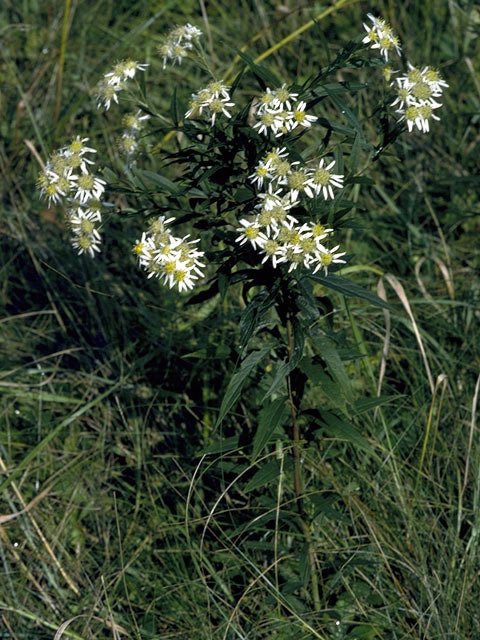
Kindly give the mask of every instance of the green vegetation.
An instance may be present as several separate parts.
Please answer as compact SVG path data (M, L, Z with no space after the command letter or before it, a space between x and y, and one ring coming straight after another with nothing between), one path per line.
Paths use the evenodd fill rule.
M0 181L1 211L0 342L0 638L19 640L62 638L208 639L462 640L479 638L480 436L478 426L480 383L479 177L480 69L480 12L474 2L435 0L408 3L339 1L337 5L256 0L197 2L102 0L94 1L4 0L0 9ZM161 151L177 152L170 120L205 83L205 74L187 60L164 71L157 47L172 25L190 22L204 31L204 46L217 73L232 80L246 62L259 58L283 82L301 84L327 67L345 44L361 34L367 11L386 18L400 37L406 61L438 68L449 85L429 134L404 132L365 167L365 176L346 185L352 208L338 238L351 261L338 273L312 283L318 316L307 321L322 329L304 348L288 322L279 326L273 308L247 307L253 296L238 283L208 298L205 282L193 294L179 295L138 269L131 249L146 226L146 210L117 152L125 103L106 112L97 110L91 90L116 61L128 58L151 64L128 99L136 110L139 95L152 112L137 167L179 178L178 165L162 160ZM111 188L103 251L93 260L73 252L60 207L41 201L35 187L42 161L77 136L88 137ZM346 128L355 119L375 144L382 142L377 123L382 95L381 71L371 64L335 72L337 82L358 81L369 88L342 95ZM311 112L324 119L338 118L338 101L319 103ZM283 360L299 365L274 381ZM368 155L355 146L359 167ZM310 318L308 290L302 316ZM247 88L259 89L246 70ZM249 102L242 85L235 97ZM238 47L250 57L234 60ZM321 142L309 139L313 155ZM292 421L300 436L292 441Z

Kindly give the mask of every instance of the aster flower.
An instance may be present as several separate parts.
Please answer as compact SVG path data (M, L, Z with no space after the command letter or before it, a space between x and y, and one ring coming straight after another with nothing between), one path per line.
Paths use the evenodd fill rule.
M239 234L235 241L242 245L249 241L254 248L261 246L262 240L260 233L261 227L257 219L253 221L249 221L245 219L241 219L240 223L242 227L235 229Z
M227 109L236 106L231 99L229 93L229 87L221 81L214 81L205 88L201 90L198 94L192 94L192 98L189 105L189 109L185 114L185 118L194 117L201 114L204 109L206 114L209 118L210 116L212 127L215 123L216 117L221 114L225 115L228 119L232 117Z
M228 112L227 107L230 108L235 106L234 102L230 102L228 98L214 98L208 106L209 112L210 110L209 116L211 116L211 121L212 127L215 123L216 117L221 114L225 115L227 118L231 118L231 114Z
M292 111L292 104L296 102L299 94L290 92L285 82L282 86L273 93L274 97L272 103L271 103L273 107L281 111L285 110Z
M165 69L168 61L175 63L181 64L183 59L187 56L189 52L193 47L192 43L198 40L202 34L201 30L188 23L186 25L173 28L166 36L158 48L159 53L163 59L163 69Z
M118 104L118 93L123 87L123 85L114 85L110 84L104 80L101 80L97 85L95 89L97 110L103 108L108 111L112 103L112 101Z
M100 199L105 191L106 182L98 177L88 173L83 173L80 175L71 176L71 180L75 181L75 187L77 190L74 197L76 199L82 204L86 203L89 199Z
M37 180L37 187L39 190L41 196L47 198L48 205L60 203L67 194L71 186L70 181L52 172L47 169L46 171L41 174Z
M326 167L324 167L325 159L322 157L317 168L313 171L308 181L309 185L314 191L317 196L321 193L326 201L329 198L333 199L334 197L333 187L343 189L343 185L344 175L334 174L330 171L335 165L335 161L330 162Z
M389 53L393 48L399 56L401 52L399 41L390 26L385 20L377 18L370 13L366 15L372 23L372 25L362 24L367 32L366 36L361 40L365 44L370 44L372 49L379 49L382 56L383 56L387 62Z
M315 257L312 261L312 265L316 264L313 273L315 274L318 270L323 269L325 276L328 275L328 267L332 264L336 264L340 263L344 264L346 261L341 259L345 254L345 252L335 253L340 246L338 245L330 250L329 250L324 247L319 248L315 253Z
M290 120L291 120L290 129L291 130L295 129L298 124L304 127L310 127L318 118L313 115L309 115L305 113L306 103L305 101L301 101L293 111Z
M268 161L260 161L256 167L254 173L248 176L251 181L251 185L257 184L257 188L262 188L265 179L271 179L273 176L270 171L270 167L271 161L267 160Z
M257 129L260 134L268 135L269 129L276 135L281 127L283 126L283 121L281 117L278 112L270 109L266 109L259 113L260 119L252 128Z
M290 172L287 178L287 185L289 189L289 195L292 202L296 201L300 193L305 193L309 197L314 197L314 192L310 184L309 175L303 167L296 167ZM291 165L293 166L300 164L296 162Z
M120 85L125 81L134 77L137 71L145 71L149 65L146 63L141 63L140 63L131 59L119 62L114 66L113 70L103 75L105 80L108 85L116 87Z
M84 253L88 253L93 258L96 252L100 252L101 236L95 227L90 233L74 233L71 242L73 248L77 250L79 256Z

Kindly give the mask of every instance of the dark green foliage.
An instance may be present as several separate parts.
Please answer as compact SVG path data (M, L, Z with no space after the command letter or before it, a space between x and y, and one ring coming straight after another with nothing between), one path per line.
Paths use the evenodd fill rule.
M479 13L474 2L379 3L369 9L388 19L401 38L406 61L437 66L450 84L440 118L429 135L405 135L387 106L376 56L359 44L367 6L351 3L319 20L324 5L271 2L205 3L214 47L213 64L220 75L239 52L234 91L240 110L229 125L213 133L206 122L182 122L189 95L203 85L206 77L187 62L163 72L154 46L173 24L190 21L206 31L198 2L72 2L58 121L55 110L64 4L45 0L5 1L0 9L0 85L0 161L2 245L0 344L0 638L51 640L62 623L76 616L61 636L87 639L128 636L139 639L428 639L480 638L478 573L479 485L478 399L479 209L478 201ZM267 145L248 125L248 99L264 87L293 82L319 119L317 131L290 141L291 152L310 160L332 148L346 175L344 194L332 203L317 202L298 217L315 216L333 226L350 259L344 273L313 276L262 266L252 250L235 243L235 222L255 205L255 189L244 182ZM76 256L69 248L60 209L41 202L33 190L39 167L27 140L43 158L78 134L91 137L113 203L103 255L93 262ZM175 215L179 232L201 235L211 268L208 281L186 299L144 277L135 265L130 249L152 216ZM140 106L152 115L137 166L124 173L114 145L121 128L118 110L99 115L88 91L112 63L129 56L152 63L129 109ZM377 281L389 272L402 282L436 387L432 393L414 327L404 305L384 278L387 302ZM260 63L255 57L315 17L317 24Z

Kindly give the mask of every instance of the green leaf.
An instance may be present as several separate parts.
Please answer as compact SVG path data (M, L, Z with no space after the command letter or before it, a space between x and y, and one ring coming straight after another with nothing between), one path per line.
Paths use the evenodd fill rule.
M219 414L215 425L218 426L237 401L240 395L242 388L251 372L257 367L259 363L268 353L271 349L271 345L269 344L258 351L251 352L242 362L239 371L233 375L229 383L219 411Z
M274 393L278 391L287 375L295 368L302 358L304 348L305 338L303 330L296 317L292 322L293 337L294 343L293 352L290 360L281 363L277 369L273 380L268 390L263 399L264 400L269 397Z
M280 462L277 460L272 460L264 465L255 474L247 484L244 490L247 492L261 487L279 478L280 474Z
M264 316L265 312L273 305L273 297L266 289L261 291L256 295L252 299L242 313L239 324L240 332L240 346L245 346Z
M355 174L357 170L359 164L360 156L360 136L357 134L351 149L350 158L349 168L351 174Z
M102 172L102 176L105 181L110 184L114 183L113 184L118 182L118 176L108 167L104 167Z
M322 284L326 287L337 291L347 296L362 298L375 305L389 310L394 312L394 308L372 292L342 277L332 275L324 276L317 274L313 274L308 277Z
M385 395L377 397L371 398L366 398L358 401L354 403L354 409L357 414L372 410L377 407L387 403L392 402L403 397L404 396L398 395Z
M272 436L276 428L285 420L287 413L287 409L286 398L280 397L263 407L260 413L259 424L254 437L253 444L253 448L251 460L254 461Z
M364 450L371 454L374 454L374 450L368 441L349 423L336 416L330 412L324 411L321 415L324 428L331 436L338 439L347 441Z
M224 438L212 443L206 448L204 450L201 454L214 454L223 453L239 449L239 435L228 438Z
M329 495L325 497L321 495L311 495L310 499L314 506L314 513L313 518L315 518L321 514L325 515L327 518L335 521L339 521L347 523L351 523L351 519L333 507L334 503L338 501L339 497L335 495Z
M266 83L270 85L271 88L276 88L281 86L280 80L276 77L274 73L267 68L256 64L252 58L246 53L236 49L235 51L240 58L245 61L248 66L253 73L261 80Z
M292 371L293 367L290 361L283 361L277 368L273 379L268 390L263 399L263 402L274 393L279 390L284 380L287 376Z
M323 365L317 364L313 364L311 358L305 358L299 363L299 368L314 384L318 384L329 399L333 406L339 409L348 416L346 404L347 399L343 392L342 388L337 382L333 380L325 373Z
M181 189L173 182L167 178L156 173L146 170L141 170L133 167L132 171L136 175L141 179L148 180L157 186L173 195L179 195Z
M331 374L338 383L342 389L343 394L348 397L351 396L352 392L351 385L344 366L336 347L335 342L325 335L319 334L312 336L313 343L318 347L321 356L325 361Z

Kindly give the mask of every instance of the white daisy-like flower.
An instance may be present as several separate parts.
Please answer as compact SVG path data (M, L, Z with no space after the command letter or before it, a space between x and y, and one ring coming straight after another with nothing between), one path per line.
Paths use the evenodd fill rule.
M274 191L274 188L272 184L269 184L266 192L258 194L258 198L262 201L256 208L267 211L277 206L282 206L282 200L281 196L282 192L282 189L278 189Z
M198 39L202 34L201 30L189 24L182 26L178 26L172 29L166 36L158 48L159 53L163 59L163 69L165 69L168 61L172 61L172 65L176 63L181 64L183 59L193 47L192 43Z
M144 114L140 109L133 113L128 113L123 116L122 121L123 124L127 130L131 130L137 132L143 127L142 123L151 117L149 114Z
M235 229L239 234L235 241L242 245L249 241L254 248L260 247L263 240L261 236L261 228L262 228L257 219L253 221L249 221L245 219L241 219L240 223L242 227Z
M71 178L67 175L60 174L60 176L47 168L39 177L37 180L37 187L39 190L41 196L47 198L49 207L53 204L59 204L66 196L72 188Z
M404 109L397 110L396 113L400 114L399 122L405 121L410 133L415 127L420 131L425 133L429 131L429 122L430 118L437 120L441 119L433 113L433 109L442 106L438 103L433 104L429 103L423 104L413 104Z
M235 102L231 102L226 98L214 98L208 106L208 110L210 111L209 116L211 116L211 121L212 127L215 123L216 117L221 114L225 115L227 118L231 118L231 115L227 109L235 106Z
M291 171L287 177L287 185L289 189L289 195L292 202L297 201L299 194L304 193L309 197L314 197L314 191L313 191L309 181L309 173L302 167L296 167ZM297 165L300 163L296 162L291 165Z
M213 81L208 85L206 89L209 93L210 97L208 104L215 98L221 98L226 100L230 100L229 89L230 91L230 86L224 85L223 81Z
M194 26L193 26L189 23L187 23L183 28L183 37L188 40L196 39L202 36L203 35L201 30Z
M268 88L267 88L265 92L261 95L259 100L259 104L257 108L257 114L260 115L267 110L274 110L274 102L276 98L275 92Z
M113 100L117 105L119 103L118 96L118 92L122 90L123 86L122 84L115 85L109 84L104 81L100 81L97 85L95 91L96 95L96 99L97 109L105 108L108 112Z
M268 179L272 179L273 175L270 171L270 163L272 163L268 160L266 162L261 160L256 167L254 173L248 176L250 180L252 185L256 184L258 188L262 188L264 181Z
M323 245L320 244L320 241L327 237L334 230L330 228L326 228L318 222L310 222L310 226L311 236L314 240L317 246L316 248L321 249Z
M185 118L194 117L201 114L204 109L206 114L211 120L212 127L218 115L222 114L231 119L231 115L228 110L236 105L232 102L228 91L229 87L224 85L222 81L215 81L209 84L207 88L203 89L197 94L192 94L192 98L189 105L189 108L185 114Z
M93 258L95 254L101 251L100 247L101 243L101 237L98 231L94 228L91 233L74 233L71 242L73 248L77 250L79 256L84 253L88 253Z
M307 181L317 197L321 192L325 200L329 198L333 199L334 197L333 187L343 189L343 184L344 176L339 174L332 173L331 169L336 165L334 160L324 167L325 161L323 157L319 163L318 167L312 171L311 175Z
M299 125L306 127L310 127L319 117L312 115L305 114L306 102L302 100L292 112L290 120L290 130L294 129Z
M290 92L285 82L282 86L273 93L274 97L272 103L271 103L274 108L281 111L285 110L292 111L292 104L296 102L299 94L297 93Z
M345 254L345 252L335 253L341 245L337 245L337 246L329 250L324 247L318 249L315 253L315 257L312 261L312 265L316 264L313 272L314 274L319 270L323 268L325 276L328 275L328 267L332 264L336 264L341 263L345 264L346 261L341 259Z
M74 198L77 199L82 205L92 199L100 200L105 190L106 182L98 177L88 173L83 173L80 175L73 175L69 178L75 182L75 188L77 189Z
M164 283L169 285L170 289L177 285L179 292L190 290L195 286L195 281L198 280L198 276L193 274L187 263L180 262L179 260L168 262L163 265L165 270L164 279Z
M370 45L372 49L379 49L382 56L383 56L387 62L389 53L394 48L398 56L399 54L400 56L401 50L398 38L385 20L377 18L370 13L366 15L372 23L372 25L362 24L367 32L367 33L362 42Z
M119 62L114 66L113 71L103 74L107 84L115 87L121 85L124 80L131 79L135 76L137 70L140 71L145 71L149 65L146 63L141 63L140 63L131 59Z
M285 259L282 245L275 239L278 235L278 229L272 231L272 233L261 232L259 235L261 239L260 252L261 254L265 254L261 262L263 264L270 259L274 268L276 268L278 264L285 261Z
M280 116L279 112L268 109L264 109L261 113L259 111L260 119L252 128L257 129L260 134L268 135L270 129L275 135L276 135L283 124L283 121Z
M67 155L78 155L82 156L86 153L97 153L96 149L86 146L85 143L89 141L89 138L82 138L77 135L75 139L66 147L62 151Z
M97 221L99 222L97 214L94 212L77 207L76 209L69 212L69 223L74 234L92 234L96 228Z

